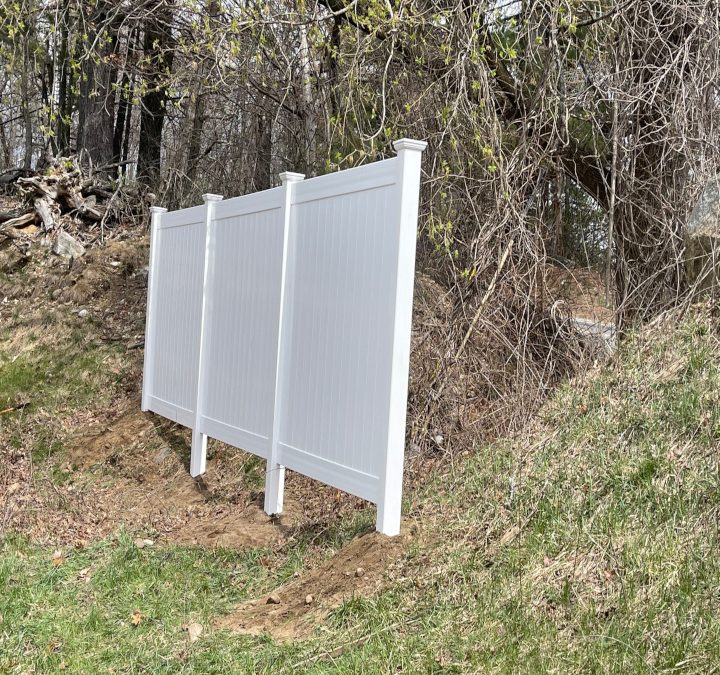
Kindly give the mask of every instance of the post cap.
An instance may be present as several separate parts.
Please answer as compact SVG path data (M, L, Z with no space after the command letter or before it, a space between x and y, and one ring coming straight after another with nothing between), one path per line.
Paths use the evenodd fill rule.
M421 152L425 150L427 146L427 142L423 141L406 138L397 140L393 144L393 148L398 152L405 150L410 150L417 151Z
M288 183L292 183L301 181L305 178L304 174L286 171L279 174L281 180L283 185Z
M149 210L151 214L161 214L167 212L167 208L158 206L150 206Z
M210 193L206 193L202 195L202 196L204 203L213 202L215 202L223 200L223 196L221 195Z

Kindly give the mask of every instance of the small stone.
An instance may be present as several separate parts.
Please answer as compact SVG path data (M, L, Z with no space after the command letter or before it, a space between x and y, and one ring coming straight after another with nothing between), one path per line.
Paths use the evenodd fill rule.
M85 248L79 242L66 232L60 230L52 248L53 253L60 256L70 258L78 258L85 254Z
M355 572L355 576L359 578L364 576L365 572L365 571L362 567L358 567Z
M88 311L87 309L83 309L78 312L78 317L82 319L86 318L88 315Z
M308 605L312 604L314 599L312 595L311 594L307 594L305 598L305 604Z
M273 593L267 598L266 603L267 604L279 605L281 602L280 598L277 594Z
M60 296L62 292L62 289L58 288L52 291L51 295L51 299L53 300L57 300Z

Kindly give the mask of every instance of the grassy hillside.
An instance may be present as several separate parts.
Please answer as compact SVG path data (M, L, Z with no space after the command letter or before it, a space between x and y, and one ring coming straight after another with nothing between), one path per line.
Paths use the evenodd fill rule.
M282 542L260 540L233 548L197 545L168 537L171 520L141 520L135 515L94 528L74 500L93 495L85 511L110 508L96 496L136 479L152 483L158 510L168 489L146 466L143 477L131 477L124 458L157 453L144 428L131 426L111 442L94 444L107 454L81 465L71 450L78 420L129 395L128 372L136 372L138 355L99 338L106 320L82 321L58 312L51 321L15 311L0 335L0 408L26 398L29 409L0 416L0 518L0 672L360 672L364 673L581 672L713 672L720 660L720 449L720 321L710 308L698 308L680 321L669 320L628 341L612 363L582 379L562 385L528 433L455 457L443 471L407 494L405 536L394 548L372 536L373 510L354 504L282 529ZM238 481L230 490L213 492L217 475L242 473L250 488L257 485L255 463L234 464L217 448L207 480L213 498L197 507L230 521L241 516L221 510L247 493ZM249 628L276 588L280 599L275 616L289 628L307 604L309 621L298 640L234 633L225 627ZM355 595L327 613L309 611L345 585ZM152 469L161 477L186 481L182 456L170 468ZM172 449L187 441L159 430ZM382 566L377 584L360 584ZM51 531L27 524L51 522ZM192 623L203 628L191 641Z

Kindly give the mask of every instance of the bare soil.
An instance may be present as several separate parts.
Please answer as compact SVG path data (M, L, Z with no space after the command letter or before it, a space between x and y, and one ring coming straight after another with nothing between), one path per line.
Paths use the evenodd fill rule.
M352 541L331 558L304 572L269 594L244 602L232 613L218 620L215 626L243 634L267 634L279 641L297 640L307 637L328 614L347 600L355 596L369 596L378 591L393 573L410 540L410 525L405 522L403 536L389 538L374 532L365 534Z

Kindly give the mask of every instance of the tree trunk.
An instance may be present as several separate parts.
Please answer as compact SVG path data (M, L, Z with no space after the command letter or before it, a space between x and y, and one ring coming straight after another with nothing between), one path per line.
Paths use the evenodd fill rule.
M5 129L5 122L0 120L0 145L2 149L3 163L3 168L9 168L11 163L11 158L10 147Z
M203 86L201 77L196 91L192 127L188 147L186 163L186 174L188 182L191 184L195 182L200 156L203 130L205 119L205 95L202 91Z
M208 72L208 63L211 59L212 54L205 54L206 58L202 59L197 75L193 103L194 103L191 132L185 162L185 172L187 180L191 185L195 182L202 148L203 133L205 121L205 112L207 96L205 91ZM208 0L206 4L206 11L211 20L216 18L220 10L219 0Z
M256 118L256 136L257 150L253 189L256 191L269 189L271 185L272 129L272 117L268 114L258 114Z
M316 98L313 94L312 86L313 72L310 49L307 32L307 27L304 23L299 26L300 34L299 56L300 62L300 91L303 127L303 151L302 164L304 168L304 173L309 174L313 173L316 154L316 144L317 126L316 121L317 107Z
M69 85L70 69L68 65L68 28L67 24L68 18L67 14L68 0L65 1L64 19L61 28L61 40L58 55L59 66L58 79L58 95L56 108L57 114L55 133L55 146L58 154L64 154L68 148L70 137L70 115L71 111L70 100L70 89Z
M84 62L79 104L80 112L80 121L78 129L78 149L85 149L94 166L101 166L111 163L113 156L113 140L115 109L115 94L113 86L117 71L112 64L112 58L117 42L114 28L109 27L110 34L109 41L105 44L104 35L100 35L99 42L106 45L99 52L99 61L96 63L89 59ZM107 20L111 5L106 1L99 4L95 21L97 26L102 26ZM98 36L96 31L90 38L91 43Z
M23 49L23 64L21 74L22 117L23 118L25 137L23 169L31 170L33 151L33 134L32 115L30 107L29 76L28 72L30 68L29 47L29 39L26 34Z
M121 162L122 154L122 146L126 122L126 118L131 114L130 89L131 87L129 74L125 70L121 82L121 90L118 105L117 116L115 122L112 147L113 147L113 162L117 163Z
M171 24L171 3L159 2L155 7L148 10L148 17L145 22L143 48L147 65L145 75L147 90L141 99L140 118L140 134L138 154L138 176L151 185L156 185L160 179L162 139L167 94L166 80L172 66L173 56L172 36L168 28Z

